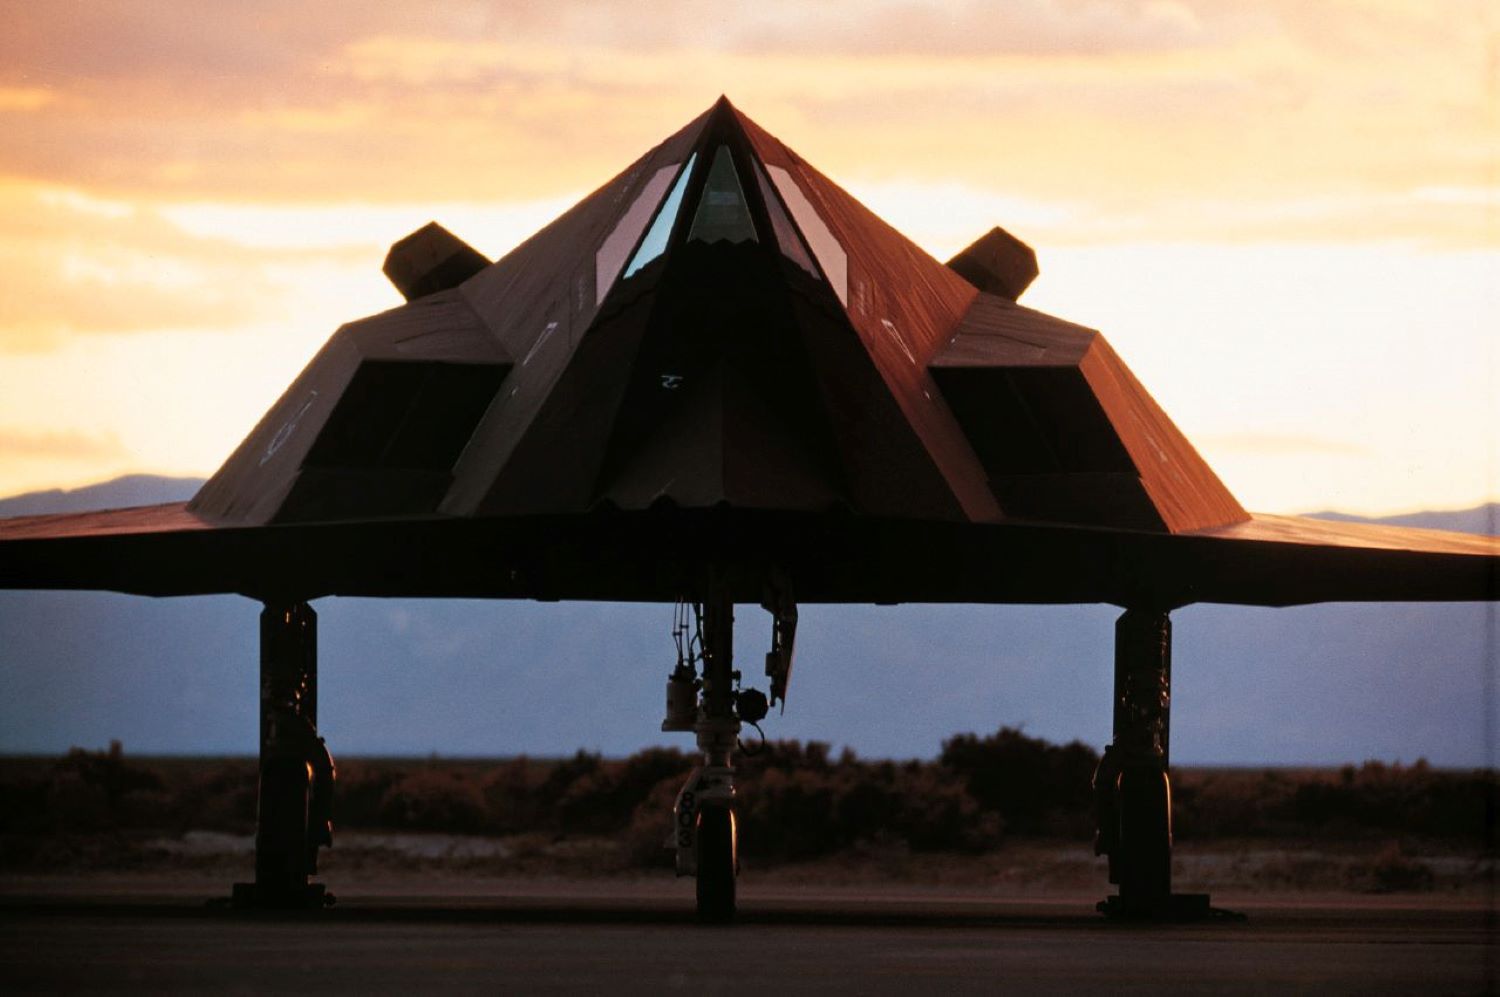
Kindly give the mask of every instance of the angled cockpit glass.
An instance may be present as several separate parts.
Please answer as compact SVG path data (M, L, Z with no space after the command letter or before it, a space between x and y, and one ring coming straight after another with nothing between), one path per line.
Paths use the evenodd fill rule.
M597 250L595 263L596 285L596 304L601 303L620 272L626 257L636 243L681 163L674 163L659 169L646 183Z
M848 304L847 254L841 245L788 171L772 164L769 168L772 181L802 233L841 303Z
M680 210L686 187L694 166L696 154L692 154L682 169L635 254L626 268L623 276L628 279L649 263L662 255L665 251L677 216Z
M700 199L688 239L710 243L725 241L733 243L758 240L731 154L727 146L721 144L717 149Z
M817 267L791 221L787 216L779 198L774 192L764 172L757 163L753 168L759 190L772 226L775 239L783 255L814 277L820 276Z

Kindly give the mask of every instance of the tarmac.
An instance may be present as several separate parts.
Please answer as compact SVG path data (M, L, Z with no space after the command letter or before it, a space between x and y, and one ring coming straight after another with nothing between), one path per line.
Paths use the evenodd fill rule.
M1500 956L1494 907L1482 898L1432 896L1215 898L1248 917L1184 924L1120 924L1099 917L1088 898L1004 898L920 889L742 887L739 918L729 927L704 927L693 922L691 884L664 882L522 881L438 884L440 891L412 881L345 889L331 909L293 913L243 912L207 903L198 885L166 882L35 879L0 880L0 991L57 992L427 993L432 992L786 994L817 993L1253 993L1496 993Z

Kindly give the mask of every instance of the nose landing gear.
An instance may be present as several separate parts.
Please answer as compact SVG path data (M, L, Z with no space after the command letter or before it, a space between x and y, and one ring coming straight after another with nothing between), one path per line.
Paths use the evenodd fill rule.
M671 844L675 848L677 876L695 876L698 920L707 924L732 921L736 908L736 883L739 865L733 754L738 745L742 722L756 725L768 712L767 698L755 689L737 690L741 674L733 669L733 603L722 586L713 586L707 601L691 604L692 628L688 628L688 605L680 604L674 632L678 648L678 662L668 681L665 731L693 731L704 761L692 772L676 800ZM767 656L767 671L774 693L784 701L786 677L790 669L796 612L789 599L780 599L772 609L775 621L772 653ZM701 665L701 679L696 677L694 665Z

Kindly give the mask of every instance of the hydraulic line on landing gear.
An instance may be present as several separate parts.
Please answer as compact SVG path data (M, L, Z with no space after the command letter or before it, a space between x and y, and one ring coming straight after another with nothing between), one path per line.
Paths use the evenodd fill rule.
M695 730L703 715L700 695L705 683L698 678L697 669L704 661L703 624L703 605L680 599L676 604L672 632L677 658L666 685L666 713L660 729L665 732L683 732ZM764 742L764 734L757 725L769 714L771 704L779 699L784 713L786 683L790 669L792 641L795 633L796 609L791 605L788 615L777 615L773 627L773 648L767 655L767 674L771 679L774 699L755 688L738 688L743 675L737 669L731 673L735 687L731 699L735 718L756 728Z
M698 719L698 695L702 685L697 677L696 667L702 659L702 620L701 605L679 600L675 608L672 635L676 648L677 660L667 682L666 695L666 715L661 725L661 731L692 731ZM689 624L689 612L693 618L691 630Z

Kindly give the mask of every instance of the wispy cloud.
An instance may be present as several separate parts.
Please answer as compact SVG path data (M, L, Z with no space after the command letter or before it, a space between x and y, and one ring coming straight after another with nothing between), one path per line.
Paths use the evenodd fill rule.
M1348 457L1369 457L1369 450L1355 443L1312 435L1288 433L1284 434L1260 432L1256 433L1233 433L1201 436L1199 441L1204 448L1243 455L1277 457L1314 455Z
M40 458L52 461L96 463L101 460L111 460L125 456L128 452L119 439L111 434L92 434L77 432L41 432L0 426L0 460L31 460Z
M184 232L206 239L218 239L260 251L277 253L339 250L384 251L393 241L435 219L491 257L503 253L557 217L585 195L582 190L556 198L506 203L425 201L410 203L367 203L315 205L291 204L195 203L163 205L159 213Z
M41 109L56 100L56 94L46 89L35 87L14 87L0 86L0 112L31 112Z
M718 8L710 19L693 0L521 5L294 4L289 0L264 0L209 9L170 3L8 4L0 37L0 89L24 95L1 105L0 173L160 198L258 202L419 200L517 201L593 187L723 90L830 172L850 180L958 184L1024 200L1084 203L1105 213L1235 201L1273 208L1276 200L1480 187L1496 154L1493 84L1484 67L1498 30L1481 2L1329 4L1140 0L1096 4L1057 0L837 3L811 5L785 0Z
M30 184L0 184L0 353L52 349L74 334L103 334L182 329L227 329L276 315L288 305L270 273L272 264L287 262L288 253L270 254L228 240L190 232L150 206L90 195L74 189Z

